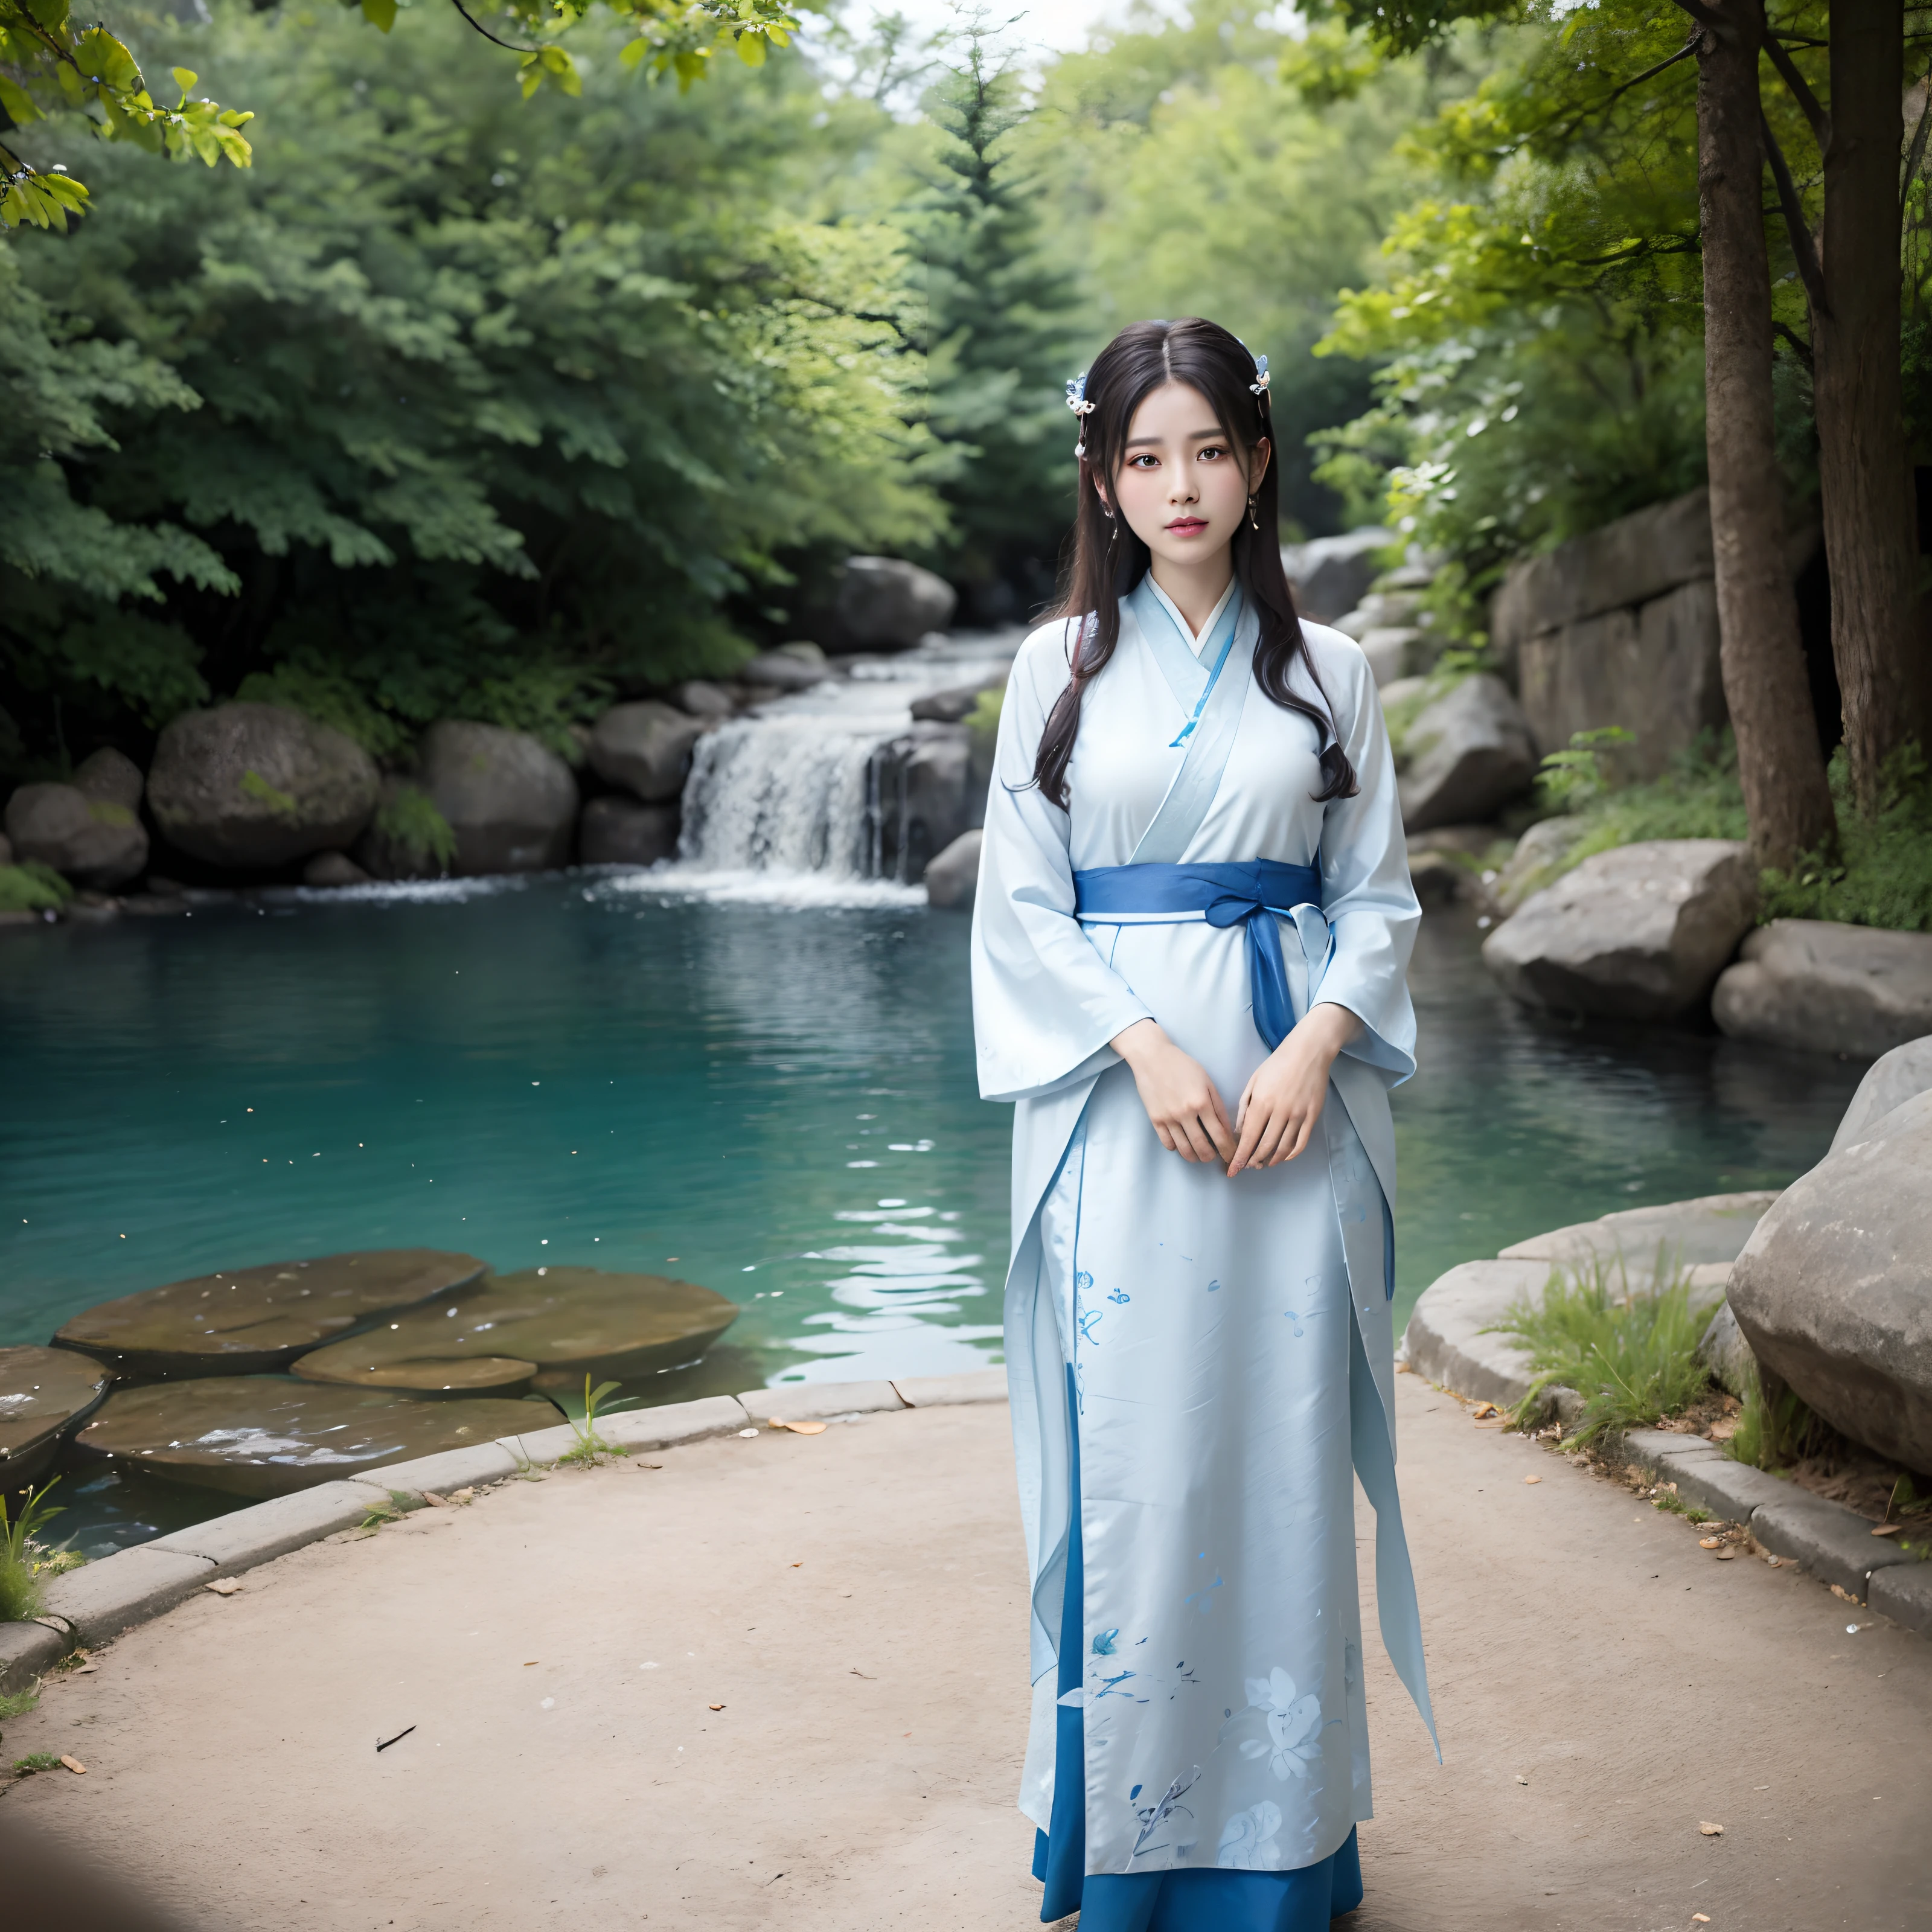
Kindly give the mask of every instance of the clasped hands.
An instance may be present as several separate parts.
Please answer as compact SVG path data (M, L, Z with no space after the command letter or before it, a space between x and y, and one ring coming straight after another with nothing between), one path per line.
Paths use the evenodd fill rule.
M1207 1070L1171 1041L1156 1022L1146 1018L1123 1030L1110 1042L1132 1070L1140 1099L1163 1147L1191 1162L1225 1162L1229 1178L1247 1168L1270 1166L1298 1157L1306 1148L1322 1111L1333 1061L1361 1030L1361 1021L1346 1008L1328 1002L1312 1006L1247 1082L1232 1123Z

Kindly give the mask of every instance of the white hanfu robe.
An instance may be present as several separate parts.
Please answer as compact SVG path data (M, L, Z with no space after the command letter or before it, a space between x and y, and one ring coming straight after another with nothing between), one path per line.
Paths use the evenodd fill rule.
M1055 622L1032 633L1016 658L1003 705L974 916L972 969L981 1092L1016 1104L1005 1345L1032 1587L1034 1707L1020 1808L1043 1831L1052 1812L1056 1702L1083 1711L1087 1873L1126 1874L1202 1865L1291 1870L1330 1857L1371 1812L1351 1462L1378 1510L1378 1592L1384 1640L1434 1738L1394 1475L1392 1336L1387 1273L1395 1173L1388 1090L1414 1070L1414 1021L1404 976L1420 913L1408 877L1392 757L1371 673L1356 644L1334 631L1304 624L1306 646L1360 789L1322 805L1318 728L1253 686L1254 616L1244 610L1219 680L1199 659L1217 631L1211 617L1197 640L1150 578L1124 602L1118 650L1087 689L1064 812L1031 782L1045 718L1066 685L1074 626ZM1244 930L1189 916L1081 924L1073 873L1153 860L1172 863L1270 860L1319 868L1321 901L1278 921L1296 1017L1314 996L1357 1014L1363 1031L1336 1063L1322 1120L1299 1160L1236 1178L1162 1149L1111 1038L1150 1016L1208 1070L1229 1113L1268 1049L1254 1027ZM1060 1629L1070 1513L1070 1426L1079 1432L1083 1629ZM1082 1646L1082 1688L1055 1697L1062 1639Z

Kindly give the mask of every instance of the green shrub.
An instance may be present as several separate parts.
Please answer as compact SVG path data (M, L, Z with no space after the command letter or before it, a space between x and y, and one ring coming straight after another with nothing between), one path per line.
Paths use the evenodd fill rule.
M57 910L72 896L73 887L56 870L40 862L28 860L0 867L0 911L28 911Z
M1567 776L1570 787L1585 794L1574 806L1566 806L1589 820L1582 836L1566 857L1565 870L1598 852L1645 841L1696 838L1746 839L1749 830L1737 769L1735 740L1728 728L1721 734L1706 730L1656 778L1613 788L1600 778L1593 788L1573 770ZM1585 746L1573 739L1572 749L1597 761L1615 745L1606 732L1577 734L1594 742Z
M5 1496L0 1492L0 1622L24 1621L42 1613L38 1576L52 1567L41 1559L46 1556L35 1540L38 1533L61 1509L46 1506L44 1498L54 1484L51 1481L37 1492L29 1492L16 1516L10 1520Z
M1574 1436L1578 1442L1651 1424L1689 1405L1708 1379L1695 1354L1706 1320L1690 1306L1688 1275L1668 1269L1660 1250L1648 1287L1633 1287L1621 1255L1613 1265L1599 1259L1571 1274L1553 1269L1539 1306L1521 1301L1492 1330L1520 1341L1529 1354L1538 1378L1512 1418L1520 1424L1540 1407L1542 1392L1553 1384L1574 1388L1586 1398L1582 1420Z
M457 853L457 839L452 827L427 794L416 788L404 786L379 808L374 822L376 831L414 866L426 868L433 862L439 871L446 872Z
M1911 932L1932 931L1932 772L1918 746L1908 745L1894 754L1882 773L1880 810L1869 819L1858 813L1852 800L1848 760L1842 748L1832 758L1829 775L1840 830L1838 860L1815 854L1800 860L1790 874L1772 871L1763 874L1760 918L1809 918Z

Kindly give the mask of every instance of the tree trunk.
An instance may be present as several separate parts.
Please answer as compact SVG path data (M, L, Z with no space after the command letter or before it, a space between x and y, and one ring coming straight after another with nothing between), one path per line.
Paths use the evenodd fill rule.
M1723 683L1734 732L1753 846L1760 864L1788 868L1799 854L1829 845L1836 836L1803 655L1796 594L1785 562L1783 496L1773 438L1772 296L1763 218L1758 63L1765 23L1761 0L1713 0L1728 32L1706 29L1699 46L1699 176L1705 304L1708 460Z
M1900 182L1904 71L1902 0L1832 0L1830 14L1831 134L1823 155L1823 309L1814 308L1812 331L1824 533L1831 576L1832 647L1842 695L1844 735L1858 808L1876 810L1883 762L1914 731L1918 637L1916 512L1901 408Z

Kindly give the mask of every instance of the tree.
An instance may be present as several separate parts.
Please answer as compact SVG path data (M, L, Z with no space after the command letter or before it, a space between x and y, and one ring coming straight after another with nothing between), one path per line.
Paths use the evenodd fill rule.
M729 668L748 652L724 621L730 599L783 598L780 550L904 547L930 542L943 520L919 472L931 443L918 422L922 364L906 348L920 292L902 237L884 224L797 215L871 135L876 115L826 103L808 71L787 63L681 98L596 62L580 100L518 103L482 64L452 59L461 26L434 20L384 45L340 16L278 20L236 11L206 30L177 29L176 53L236 76L268 107L256 170L152 169L141 156L106 150L100 209L56 248L0 242L0 703L51 753L59 718L100 731L156 723L209 694L271 688L392 753L436 716L462 715L538 728L556 737L601 691Z
M189 96L200 76L188 68L172 69L181 97L172 108L156 102L134 52L104 23L76 22L67 0L0 0L0 136L41 119L78 119L102 139L128 141L150 152L248 166L253 149L240 130L254 115ZM731 46L748 65L762 64L767 45L786 46L798 22L782 0L602 0L633 35L618 56L624 67L675 73L681 89L704 74L716 52ZM594 0L498 0L500 17L522 40L506 42L477 20L461 0L451 0L458 14L484 39L520 56L519 76L526 99L549 81L573 96L580 92L580 75L562 40L590 14ZM26 160L11 140L0 140L0 229L26 224L65 230L69 216L86 211L89 191L58 162L41 171ZM386 35L398 16L398 0L342 0Z

